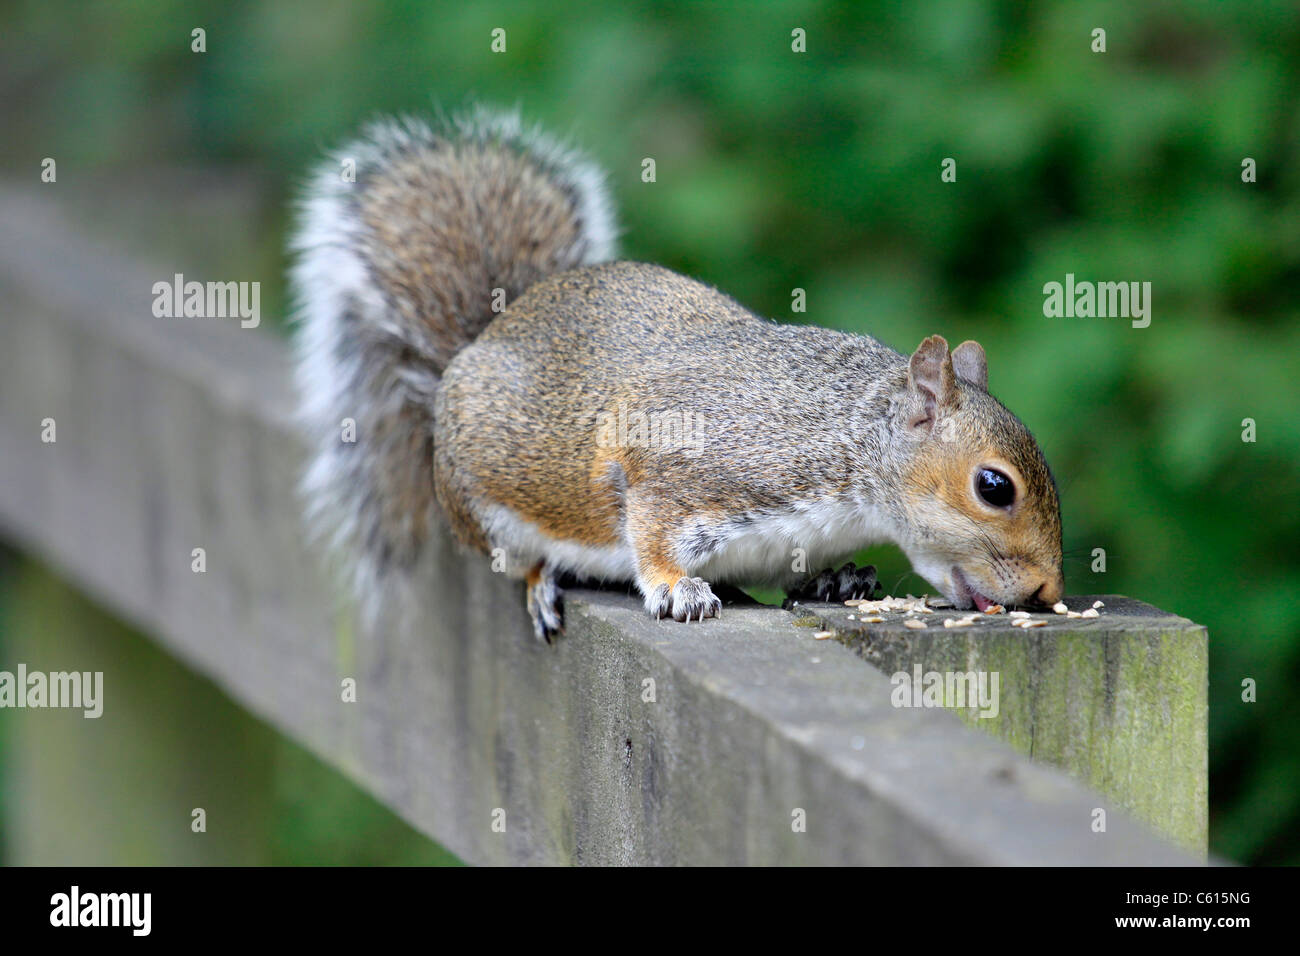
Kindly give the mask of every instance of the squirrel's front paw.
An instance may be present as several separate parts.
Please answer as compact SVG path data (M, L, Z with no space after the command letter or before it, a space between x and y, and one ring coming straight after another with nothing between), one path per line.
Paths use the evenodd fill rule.
M671 617L680 622L695 620L700 621L707 617L716 617L720 614L721 602L714 594L709 584L699 577L691 578L682 576L670 590L668 583L661 584L646 597L646 607L650 614L657 618Z
M838 570L828 569L789 593L789 599L819 602L837 602L855 599L871 599L878 586L876 569L873 564L858 569L853 562L848 562Z

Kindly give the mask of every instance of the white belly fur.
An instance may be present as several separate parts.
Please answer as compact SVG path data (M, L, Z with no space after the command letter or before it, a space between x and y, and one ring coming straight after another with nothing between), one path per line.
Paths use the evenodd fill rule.
M800 506L787 512L765 515L731 527L725 524L715 529L721 539L720 547L700 563L680 560L689 576L699 576L712 583L786 586L799 582L864 547L893 538L887 521L874 508L837 501ZM512 560L524 570L542 560L552 569L608 581L635 581L636 574L635 553L628 542L596 548L573 541L552 538L508 508L494 505L481 517L492 546L504 547Z
M834 501L800 506L787 512L763 516L735 529L734 536L725 541L722 547L691 572L709 581L741 584L787 586L801 581L862 548L891 538L887 524L877 512L861 505Z
M635 577L635 562L632 549L625 543L599 547L593 547L572 541L552 538L505 506L495 505L490 507L479 517L487 536L494 547L504 547L512 561L525 570L540 561L544 562L552 569L608 581L632 581Z

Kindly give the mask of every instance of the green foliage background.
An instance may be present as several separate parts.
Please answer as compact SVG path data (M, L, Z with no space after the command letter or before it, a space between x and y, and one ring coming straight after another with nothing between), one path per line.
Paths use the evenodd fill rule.
M1126 592L1206 624L1211 634L1212 849L1237 861L1300 863L1300 682L1297 368L1300 213L1300 12L1293 2L1009 2L944 0L922 3L656 3L204 2L134 3L10 2L0 14L4 136L0 156L11 175L35 176L41 157L57 156L61 183L91 170L130 182L144 166L199 165L257 184L250 238L237 254L264 286L263 311L275 311L287 201L302 169L373 114L459 106L473 99L511 105L582 144L611 171L630 257L657 261L716 284L762 314L789 319L792 288L807 289L807 321L872 334L906 351L929 333L980 340L990 356L991 387L1038 434L1062 486L1070 592ZM1142 331L1119 319L1045 319L1041 287L1070 272L1081 279L1151 281L1154 321ZM886 583L923 590L896 553L883 553ZM203 227L173 222L119 240L135 244ZM192 28L207 29L207 53L189 52ZM489 52L492 28L507 29L507 53ZM654 156L659 181L642 184L640 161ZM807 30L807 54L791 53L792 28ZM1258 183L1241 182L1242 158L1257 160ZM1241 702L1241 681L1258 680L1258 703ZM944 157L957 159L957 182L939 181ZM1107 52L1090 51L1093 28L1107 30ZM1092 573L1090 553L1105 548L1107 573ZM1257 422L1258 441L1242 442L1242 419Z

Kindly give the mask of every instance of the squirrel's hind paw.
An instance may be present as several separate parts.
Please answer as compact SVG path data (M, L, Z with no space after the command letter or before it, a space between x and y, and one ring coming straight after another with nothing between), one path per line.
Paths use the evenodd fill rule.
M714 594L709 584L699 577L691 578L682 576L671 589L664 582L646 597L646 607L650 614L657 618L671 617L680 622L701 621L709 617L719 617L721 609L721 601Z
M527 605L536 637L548 644L553 643L554 638L563 633L563 593L553 577L549 573L540 572L535 575L530 575L527 590Z
M858 569L853 562L848 562L838 570L828 569L810 579L788 594L788 599L818 602L838 602L856 599L871 599L878 587L877 570L873 564Z

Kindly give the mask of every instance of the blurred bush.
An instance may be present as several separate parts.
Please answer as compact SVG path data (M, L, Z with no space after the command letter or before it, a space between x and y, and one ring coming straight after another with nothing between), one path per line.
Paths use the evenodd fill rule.
M109 4L9 3L0 14L0 109L6 131L0 158L11 174L34 175L42 156L59 157L61 183L88 167L136 177L140 168L184 164L221 167L266 183L259 272L268 288L279 283L285 208L304 166L374 113L455 108L472 99L522 106L526 115L575 138L607 166L624 215L626 255L661 262L714 283L766 315L868 332L905 351L930 332L982 341L990 355L992 388L1038 433L1063 489L1070 591L1129 593L1208 625L1211 634L1212 848L1236 860L1300 863L1300 696L1298 472L1300 434L1294 378L1300 335L1295 294L1299 275L1300 10L1286 1L1019 4L978 0L907 3L433 3L411 0L298 4L200 0L180 8L136 0ZM1041 287L1070 272L1081 279L1151 281L1152 325L1139 331L1121 319L1045 319ZM879 559L906 589L906 566L895 553ZM793 288L807 290L807 315L790 315ZM640 182L641 158L656 158L658 182ZM1259 681L1259 703L1241 702L1243 678ZM489 51L490 30L507 30L507 52ZM790 52L793 28L807 30L807 54ZM189 52L193 28L206 29L207 53ZM957 160L957 182L940 182L943 158ZM1258 183L1242 183L1243 158L1258 162ZM1093 54L1091 31L1105 28L1108 51ZM1241 441L1243 418L1256 420L1258 442ZM1106 573L1091 571L1093 548L1106 549Z

